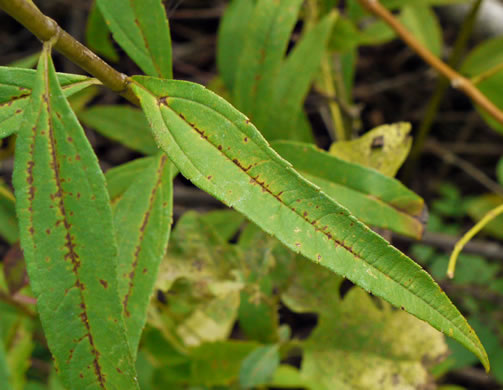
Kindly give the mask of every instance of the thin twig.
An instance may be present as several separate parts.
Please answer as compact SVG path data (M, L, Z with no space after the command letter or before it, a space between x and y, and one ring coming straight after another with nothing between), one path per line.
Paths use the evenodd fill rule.
M106 86L112 90L120 94L134 104L139 106L139 101L128 86L129 82L126 75L117 71L66 32L52 19L44 15L32 2L25 0L0 0L0 8L15 19L36 36L43 42L52 40L54 44L53 48L87 72L98 79Z
M470 163L451 152L445 149L436 142L431 141L427 145L427 150L431 152L438 157L442 159L446 162L454 165L458 167L464 171L473 178L492 192L503 196L503 188L497 183L486 175L486 174Z
M409 237L395 234L393 234L393 240L397 239L401 241L412 243L419 243L435 247L446 252L452 251L456 243L459 239L459 237L443 233L425 232L423 236L419 241ZM494 242L476 239L467 243L464 249L464 252L482 256L494 260L503 260L503 245Z
M463 76L437 57L428 49L417 40L401 23L393 14L380 4L379 0L358 0L361 5L384 21L401 37L404 42L426 61L426 62L449 80L452 87L461 90L490 115L503 125L503 112L489 99L475 87L471 81Z

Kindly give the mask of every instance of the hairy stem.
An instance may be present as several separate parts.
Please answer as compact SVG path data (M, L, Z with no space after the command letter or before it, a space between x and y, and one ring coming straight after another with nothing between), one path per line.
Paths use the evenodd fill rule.
M32 2L25 0L0 0L0 8L15 19L36 36L43 42L53 41L53 48L84 70L102 82L105 86L118 93L134 104L140 105L136 97L129 88L129 84L128 77L114 69L89 49L83 45L66 32L53 20L42 13Z

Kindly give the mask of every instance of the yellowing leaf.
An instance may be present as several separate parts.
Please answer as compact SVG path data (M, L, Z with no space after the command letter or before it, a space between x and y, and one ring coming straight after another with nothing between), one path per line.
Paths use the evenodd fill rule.
M341 159L375 169L388 176L395 176L398 170L406 158L410 150L413 141L409 135L411 128L409 123L400 122L395 124L387 125L383 125L371 130L356 140L332 143L329 153Z

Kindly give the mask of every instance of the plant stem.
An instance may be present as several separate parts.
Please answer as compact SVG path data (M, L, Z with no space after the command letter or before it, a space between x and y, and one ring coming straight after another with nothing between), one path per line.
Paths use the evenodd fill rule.
M84 70L96 78L113 91L118 93L134 104L139 106L139 101L128 86L129 82L126 75L117 71L100 58L94 53L71 36L66 32L52 19L44 15L32 2L25 0L0 0L0 8L15 19L36 36L43 42L52 41L54 42L53 48Z
M384 21L401 37L404 42L426 61L426 62L449 80L452 87L461 90L490 115L500 123L503 124L503 112L477 88L474 85L471 81L460 74L433 54L414 37L397 19L393 14L380 4L378 0L358 0L361 5Z
M465 245L486 225L491 221L498 216L503 213L503 204L502 204L491 210L474 226L457 242L451 255L449 262L447 274L448 278L453 278L456 264L459 254Z
M423 151L425 142L430 132L432 126L437 115L442 101L449 85L449 80L442 76L437 82L434 92L429 101L417 134L404 171L403 180L407 182L410 178L412 174L416 169L418 160ZM453 50L448 62L449 66L454 68L458 65L474 26L476 19L482 0L478 0L474 2L470 11L465 18L455 42Z

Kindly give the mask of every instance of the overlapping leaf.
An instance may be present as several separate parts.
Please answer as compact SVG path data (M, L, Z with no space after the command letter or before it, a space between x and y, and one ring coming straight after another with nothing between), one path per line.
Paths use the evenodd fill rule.
M7 364L7 356L5 347L2 339L0 339L0 383L2 383L4 387L5 385L5 390L13 390L13 387L11 385L10 370Z
M406 27L418 40L422 45L430 50L435 56L440 57L442 54L442 45L443 47L442 33L439 22L434 12L427 4L417 2L419 3L408 5L403 7L400 17L401 21Z
M36 79L36 74L35 70L6 67L0 67L0 138L3 138L17 131L21 123L23 117L23 113L31 95L31 91ZM93 84L99 84L99 81L81 75L63 74L59 73L57 76L65 96L69 96Z
M146 321L147 308L153 289L160 263L163 257L167 246L172 218L172 165L165 154L159 153L143 171L134 180L118 202L114 210L114 219L118 248L118 261L119 295L123 305L125 320L129 342L133 358L135 358L141 334Z
M173 233L166 260L162 263L157 285L167 296L169 311L165 314L170 317L169 324L170 332L174 333L188 346L197 346L205 342L224 340L228 337L236 318L239 305L240 294L243 284L230 273L239 262L236 252L216 231L210 224L204 222L203 218L192 212L184 214L177 224Z
M274 151L247 118L224 100L198 84L134 76L132 88L139 98L158 143L183 174L199 187L245 215L267 232L275 236L289 248L349 279L376 295L428 322L436 328L458 340L478 356L488 368L488 359L483 347L470 326L440 288L423 269L361 223L347 211L302 177Z
M423 200L396 180L380 174L374 170L336 158L312 145L285 141L280 141L273 144L274 149L283 157L293 164L294 168L311 182L317 185L329 196L347 208L358 218L368 224L380 227L417 238L421 237L424 227L420 218L425 209Z
M14 244L19 238L18 224L17 222L15 210L15 201L14 196L5 184L0 183L0 234L5 240L11 244Z
M115 62L119 61L119 56L111 40L110 33L105 21L95 2L94 1L89 14L86 30L86 38L87 44L91 49L100 54Z
M381 301L377 306L375 300L359 288L353 286L342 299L339 292L342 279L323 268L302 259L297 259L297 272L293 275L289 289L282 294L282 300L292 311L318 313L318 324L307 340L302 343L303 357L300 372L283 373L283 379L276 375L275 384L280 380L296 380L299 386L304 386L309 389L371 389L375 388L390 389L416 388L426 385L429 381L427 368L444 356L447 351L447 347L441 334L425 323L401 311L392 310L389 305Z
M157 152L158 148L151 135L145 115L139 110L135 108L123 105L109 105L107 106L95 106L79 113L79 117L85 125L92 127L100 133L109 138L119 142L133 150L146 154L153 154Z
M153 157L146 157L140 158L134 160L110 169L106 172L105 176L107 184L107 187L112 205L115 205L123 194L130 186L134 179L139 175L152 163Z
M503 109L503 96L501 93L503 86L503 70L499 67L499 71L492 73L491 69L497 69L503 62L503 38L497 37L485 41L478 45L469 55L465 60L461 67L462 73L470 77L480 76L486 72L491 72L491 73L476 85L495 105ZM480 113L490 126L501 134L503 134L503 125L493 118L483 110L478 107Z
M294 0L272 2L268 0L260 0L253 6L249 0L236 0L229 8L224 17L219 34L218 64L223 79L232 96L232 100L235 106L251 117L268 139L283 139L287 138L308 141L312 140L311 130L303 109L303 103L321 62L335 18L335 14L329 14L310 30L305 32L286 59L284 58L302 1ZM243 43L237 48L236 42L240 37Z
M116 41L147 75L168 78L172 78L172 63L170 30L163 2L159 0L97 0L97 4Z
M34 82L34 91L18 136L13 180L16 194L16 210L19 217L21 242L27 264L32 289L37 299L37 306L48 343L65 386L69 388L104 389L136 389L137 385L122 316L122 309L117 291L116 254L111 211L103 175L91 147L64 96L46 46L42 55Z
M376 170L387 176L395 176L401 166L405 160L410 150L412 143L412 137L409 136L411 128L410 123L400 122L399 123L389 124L379 126L367 132L357 139L348 141L341 141L333 143L329 150L330 154L346 161L362 165Z

